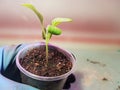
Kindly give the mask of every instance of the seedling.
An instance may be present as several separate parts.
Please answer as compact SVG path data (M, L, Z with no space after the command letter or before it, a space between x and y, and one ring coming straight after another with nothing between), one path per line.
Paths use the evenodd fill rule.
M52 35L59 35L63 32L62 31L61 29L57 27L60 23L65 22L70 22L73 20L69 18L54 18L49 26L48 24L46 28L44 25L44 17L43 16L32 4L26 3L27 4L22 4L22 6L24 6L30 9L36 14L39 19L41 24L42 34L42 38L45 39L46 45L46 63L48 63L48 45L50 38L51 40Z

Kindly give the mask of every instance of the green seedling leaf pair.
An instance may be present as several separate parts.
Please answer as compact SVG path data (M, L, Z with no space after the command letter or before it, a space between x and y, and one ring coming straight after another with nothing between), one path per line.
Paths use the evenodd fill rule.
M24 6L30 9L36 14L40 21L42 30L42 36L44 40L45 38L46 42L46 61L48 64L48 45L50 38L51 40L52 35L59 35L63 32L62 31L61 29L57 27L60 23L65 22L70 22L73 20L69 18L54 18L51 23L51 25L48 25L46 29L44 26L44 20L43 16L32 4L26 3L21 5Z
M52 20L52 25L48 25L47 28L48 32L54 35L60 35L62 32L62 30L56 26L63 22L69 22L73 20L69 18L56 18Z
M54 35L60 35L62 32L62 30L56 26L63 22L70 22L73 20L69 18L56 18L52 20L52 25L48 25L46 29L44 26L43 21L44 20L43 16L32 4L26 3L27 4L22 4L22 6L24 6L32 10L38 17L41 23L42 27L44 31L43 30L44 33L42 34L49 33L50 33ZM49 32L46 31L47 29L48 31ZM44 34L44 36L45 36L45 35Z

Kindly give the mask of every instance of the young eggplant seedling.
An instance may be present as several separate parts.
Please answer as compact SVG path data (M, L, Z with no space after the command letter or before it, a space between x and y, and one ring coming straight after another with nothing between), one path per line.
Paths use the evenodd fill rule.
M54 18L49 26L48 24L46 28L44 25L44 18L42 14L31 4L27 3L24 4L21 5L24 6L30 9L36 14L39 19L41 24L42 34L42 38L45 39L46 47L46 62L48 65L48 45L50 38L51 40L52 35L59 35L63 32L62 31L61 29L57 27L60 23L65 22L70 22L73 20L69 18Z

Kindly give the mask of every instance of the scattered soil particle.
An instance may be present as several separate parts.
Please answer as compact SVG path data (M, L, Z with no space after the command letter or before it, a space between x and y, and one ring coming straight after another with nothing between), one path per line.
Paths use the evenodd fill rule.
M72 66L72 62L70 61L69 57L67 57L56 49L51 46L50 48L49 46L48 60L48 64L46 63L46 59L45 46L39 46L41 47L33 48L33 49L28 51L26 55L22 58L21 57L20 63L24 69L25 68L28 71L34 74L41 76L45 76L49 77L58 76L66 73L71 70ZM46 66L47 64L47 68Z
M105 77L103 77L102 79L103 81L107 81L109 80Z
M118 88L117 86L116 90L120 90L120 85L118 85Z
M100 63L102 62L94 61L93 61L89 59L87 59L87 61L93 64L97 64L103 67L107 66L105 65L107 64Z

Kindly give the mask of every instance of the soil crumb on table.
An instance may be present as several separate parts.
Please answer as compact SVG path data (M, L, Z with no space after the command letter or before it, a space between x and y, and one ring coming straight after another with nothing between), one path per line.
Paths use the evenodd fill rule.
M118 88L117 86L116 90L120 90L120 85L118 85Z
M103 67L105 67L107 65L105 64L97 61L93 61L89 59L87 59L87 61L93 64L97 64Z
M103 81L107 81L109 80L105 77L103 77L102 79Z

